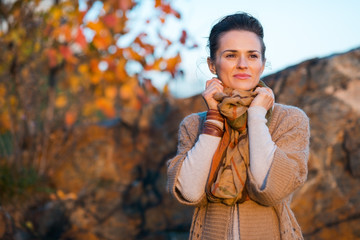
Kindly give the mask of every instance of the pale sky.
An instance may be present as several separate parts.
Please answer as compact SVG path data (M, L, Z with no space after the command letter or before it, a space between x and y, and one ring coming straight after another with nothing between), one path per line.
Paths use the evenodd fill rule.
M173 0L173 4L182 14L182 24L197 41L199 48L195 50L183 52L183 64L186 74L184 80L174 82L171 86L173 94L179 97L186 97L203 92L206 80L213 77L207 67L206 59L209 54L206 47L208 35L212 26L219 19L226 15L241 11L247 12L259 19L263 26L265 35L264 40L267 48L266 53L266 58L271 67L265 69L263 76L279 71L285 68L299 63L305 60L317 57L325 57L337 53L345 52L360 46L360 1L356 0L276 0L246 0Z

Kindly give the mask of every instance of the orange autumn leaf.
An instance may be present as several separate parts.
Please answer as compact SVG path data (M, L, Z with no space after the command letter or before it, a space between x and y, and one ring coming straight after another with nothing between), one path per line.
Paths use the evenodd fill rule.
M58 8L52 8L51 12L51 16L55 23L56 22L60 22L60 19L62 15L62 10Z
M180 39L180 43L185 44L186 42L187 36L187 32L184 30L183 29L182 34Z
M116 13L111 13L113 14L108 14L102 17L102 21L103 21L105 25L111 28L115 27L117 22L117 18L115 14Z
M139 102L141 102L145 104L149 103L151 101L148 95L145 91L144 88L138 87L136 89L136 93L137 97L139 100Z
M133 90L134 90L132 85L128 84L123 84L125 85L122 85L120 89L119 94L122 100L127 101L134 97L135 96Z
M168 70L172 75L174 78L177 68L178 65L181 61L181 57L179 53L175 56L175 57L167 59L167 62L166 60L167 65L166 70Z
M59 199L64 199L65 194L64 193L62 190L58 190L57 189L56 194Z
M103 1L103 6L102 8L103 12L107 12L106 13L111 11L111 9L114 9L114 4L116 4L115 0L111 0L109 1Z
M134 2L131 0L118 0L118 5L121 10L125 12L126 11L130 9L134 6Z
M162 4L161 7L163 12L168 13L166 14L170 14L172 12L172 8L171 8L170 4Z
M102 111L105 115L106 117L110 118L114 118L116 114L116 112L113 103L108 99L104 98L100 98L96 100L96 105L98 109Z
M69 77L68 81L70 88L70 90L74 93L76 93L79 89L81 81L81 79L77 76L75 75L73 75Z
M63 95L59 96L58 96L55 101L55 104L56 108L62 108L66 106L67 102L67 98Z
M173 42L168 39L164 37L159 33L158 32L158 36L162 41L166 42L165 50L166 49L168 49L166 48L172 44L172 43Z
M104 50L108 49L108 47L112 45L112 39L110 34L108 34L108 32L104 30L101 36L99 35L95 35L93 39L93 43L96 48L100 50Z
M116 68L115 72L117 80L121 82L125 81L128 77L128 75L125 67L126 67L127 60L123 58L121 58L119 62L116 66Z
M71 28L67 25L63 25L58 29L62 32L61 33L63 37L64 35L65 41L70 42L72 38L71 35Z
M122 15L124 16L118 17L117 16L117 20L116 24L113 29L115 31L113 32L124 34L128 32L130 30L126 28L128 19L126 14Z
M11 127L11 122L9 114L4 112L0 114L0 133L4 132L10 129Z
M94 59L94 58L90 60L90 69L93 73L100 72L100 70L98 66L99 66L99 62L101 62L97 59Z
M61 190L57 190L56 192L56 196L58 199L65 200L75 200L77 199L77 195L76 194L71 192L71 193L66 194Z
M169 3L165 4L166 3L162 3L161 6L162 11L167 14L171 14L175 16L176 18L180 19L181 17L180 13L174 10Z
M126 52L130 59L140 62L144 61L143 60L143 56L142 56L134 50L132 48L128 48L127 47Z
M72 51L71 50L68 46L62 45L59 47L59 51L64 58L64 59L68 60L71 59L72 55Z
M161 6L162 4L162 0L155 0L155 8L157 8Z
M167 47L171 45L172 43L173 42L168 39L166 39Z
M71 32L71 28L67 25L61 25L61 26L54 29L53 36L56 38L61 42L70 42L72 38Z
M163 93L166 95L170 94L170 89L169 84L165 84L165 86L163 88Z
M77 116L76 112L71 111L67 111L65 114L65 124L67 127L71 127L76 121L77 120Z
M87 46L87 42L84 34L82 30L79 28L76 35L75 40L75 42L79 44L83 49Z
M85 16L87 12L88 11L79 11L77 17L77 21L80 23L82 23Z
M83 116L88 117L94 113L96 109L96 106L92 103L85 103L85 104L82 108L82 112Z
M0 83L0 97L4 97L6 94L7 90L4 83Z
M77 195L76 194L71 192L72 193L69 193L67 194L65 199L68 200L76 200L77 199Z
M62 55L64 59L70 63L76 63L77 61L77 60L73 54L72 51L69 46L63 45L62 44L59 48L59 51L61 55Z
M108 86L110 87L106 87L105 90L105 94L106 98L110 99L112 100L116 98L117 94L117 92L118 92L116 87L114 86Z
M145 70L150 71L150 70L159 71L163 70L165 65L167 64L165 63L163 58L159 58L157 59L156 59L152 65L147 65L145 68Z
M50 68L55 67L58 63L57 51L53 48L51 48L47 50L48 64Z
M90 21L87 23L87 27L93 30L98 34L100 33L103 28L104 30L104 28L103 24L99 21L98 22Z
M181 17L180 13L174 10L173 13L173 14L176 18L180 19Z
M159 93L158 89L153 85L151 79L144 79L144 82L143 83L146 90L148 92L152 94L158 95Z
M101 75L97 74L92 74L94 75L91 75L90 79L91 83L96 84L100 83L101 79Z
M86 64L82 64L78 66L78 70L79 72L80 73L84 75L88 73L89 69L88 65Z
M108 82L113 82L115 80L115 76L114 72L110 71L107 71L103 73L103 79L107 81Z
M10 106L15 109L16 109L16 108L18 105L19 101L17 97L13 95L10 95L9 100Z
M141 34L135 38L134 43L138 44L141 48L145 50L145 55L152 54L154 53L155 47L155 46L145 43L144 44L143 38L147 36L147 35L143 33Z
M130 101L129 106L136 110L140 110L142 106L142 104L139 100L138 98L133 98L131 102Z

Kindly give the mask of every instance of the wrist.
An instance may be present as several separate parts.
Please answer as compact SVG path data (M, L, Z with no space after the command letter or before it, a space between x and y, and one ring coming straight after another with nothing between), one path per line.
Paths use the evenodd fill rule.
M223 123L224 122L224 118L221 114L218 109L210 109L207 111L206 120L215 120L219 121Z
M218 137L222 137L224 133L224 131L218 126L214 123L210 121L205 121L204 126L202 130L202 134L205 134Z
M221 137L222 137L224 132L222 127L221 128L211 120L219 121L221 124L221 126L224 122L224 118L220 113L218 110L210 109L209 109L207 113L206 120L204 124L204 127L202 131L203 134L207 134L212 136Z
M214 110L218 111L218 103L216 102L217 103L211 102L207 102L208 110Z

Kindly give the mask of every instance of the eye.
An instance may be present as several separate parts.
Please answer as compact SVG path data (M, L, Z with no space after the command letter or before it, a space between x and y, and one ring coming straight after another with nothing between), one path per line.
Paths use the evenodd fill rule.
M229 53L231 54L226 54L226 56L224 57L229 58L234 58L237 56L235 54Z
M256 54L252 54L251 53L250 58L255 59L256 59L260 57Z

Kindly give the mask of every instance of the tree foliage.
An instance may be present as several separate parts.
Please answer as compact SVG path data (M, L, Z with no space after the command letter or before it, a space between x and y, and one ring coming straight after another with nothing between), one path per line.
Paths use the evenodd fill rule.
M0 2L0 155L21 168L25 163L34 166L41 172L45 171L48 145L55 130L62 129L68 130L78 123L92 123L104 119L119 117L127 111L139 111L159 92L152 84L153 73L166 74L169 79L177 78L182 72L179 65L181 61L180 50L184 48L195 47L184 29L178 29L178 39L168 39L163 32L163 27L169 19L181 20L181 14L173 8L171 2L164 0L152 0L152 8L140 19L138 14L133 14L143 3L139 0L122 0L84 1L85 7L80 9L78 1L62 0L47 1L33 0L9 0ZM86 20L96 6L101 6L100 14L91 20ZM135 26L139 29L135 34L132 30ZM123 40L127 40L128 44L118 44ZM91 37L84 32L91 32Z

